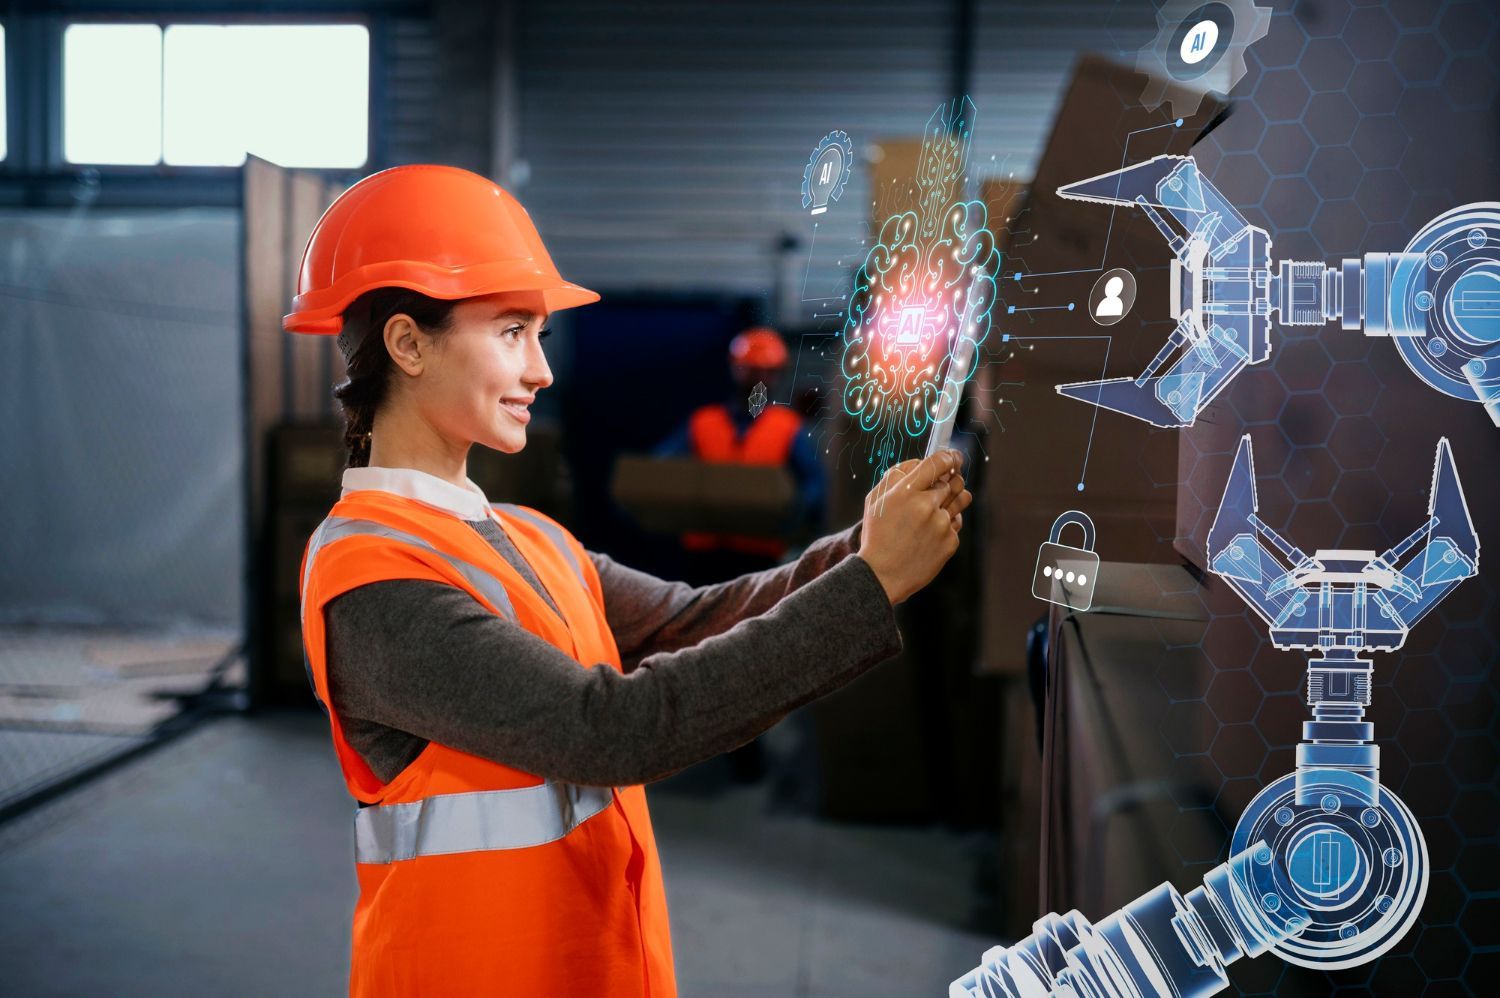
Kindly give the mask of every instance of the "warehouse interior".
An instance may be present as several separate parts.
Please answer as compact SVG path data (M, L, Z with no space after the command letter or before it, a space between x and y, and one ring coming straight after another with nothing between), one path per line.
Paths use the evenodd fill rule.
M677 540L684 531L763 518L789 561L817 537L857 523L876 468L869 441L843 406L839 346L866 248L887 217L908 208L929 120L966 96L975 110L961 192L988 212L1002 277L991 330L953 434L974 499L959 551L932 584L896 609L902 653L849 685L791 713L745 750L708 759L648 787L670 908L677 983L683 996L934 996L1049 910L1101 917L1165 880L1185 890L1226 858L1236 818L1264 784L1291 770L1306 711L1303 665L1208 567L1206 542L1241 436L1254 439L1261 517L1305 548L1389 549L1426 516L1437 440L1450 441L1477 535L1500 546L1500 436L1482 407L1433 393L1387 343L1329 326L1279 329L1269 361L1248 368L1186 428L1170 430L1058 396L1057 384L1140 372L1170 332L1168 249L1144 214L1059 198L1057 187L1160 155L1190 156L1284 258L1323 261L1401 249L1426 221L1459 204L1500 201L1500 12L1488 3L1277 1L1233 91L1145 106L1138 57L1165 25L1153 5L1095 0L798 0L786 3L564 0L44 1L1 3L0 328L10 361L0 373L0 829L0 991L15 995L338 994L348 986L354 897L349 798L303 655L297 576L308 539L338 499L346 455L334 339L284 333L306 238L328 205L359 177L406 163L446 163L490 177L525 204L561 271L603 299L552 317L546 350L556 383L538 396L524 452L471 451L467 472L492 501L530 505L563 523L589 549L665 579L721 580ZM1500 730L1500 576L1482 566L1396 650L1376 657L1371 708L1385 784L1402 794L1425 833L1431 870L1420 918L1378 963L1327 971L1265 958L1230 967L1231 994L1480 994L1500 981ZM748 327L774 327L790 352L769 401L799 413L827 484L794 529L757 506L761 478L712 489L659 450L697 407L736 399L727 350ZM1069 507L1089 511L1104 567L1087 614L1032 597L1038 546ZM853 160L837 200L809 214L803 170L835 130L849 139ZM1125 268L1141 288L1119 326L1098 326L1080 312L1103 268Z

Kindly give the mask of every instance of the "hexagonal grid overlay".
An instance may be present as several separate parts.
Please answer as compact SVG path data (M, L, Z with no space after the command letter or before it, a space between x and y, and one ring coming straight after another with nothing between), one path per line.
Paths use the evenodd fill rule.
M1484 552L1479 571L1415 629L1400 652L1374 655L1373 719L1383 782L1403 798L1420 821L1431 855L1432 879L1417 927L1373 966L1331 973L1310 972L1268 959L1236 963L1230 976L1242 994L1486 994L1500 985L1500 727L1500 479L1494 468L1500 433L1477 407L1432 392L1406 368L1392 344L1332 326L1279 328L1269 363L1246 371L1181 438L1179 502L1189 509L1183 547L1202 549L1240 433L1254 439L1261 516L1301 548L1383 549L1419 525L1425 516L1431 456L1439 436L1450 437ZM1500 198L1500 4L1473 2L1357 3L1323 0L1277 6L1268 35L1251 47L1230 117L1194 149L1203 170L1252 222L1271 233L1274 257L1333 261L1374 251L1399 251L1429 219L1459 204ZM1305 715L1305 656L1272 648L1260 623L1222 586L1208 584L1211 621L1201 646L1200 674L1188 680L1165 664L1158 677L1176 712L1195 715L1191 722L1165 718L1163 736L1183 765L1210 762L1225 780L1217 801L1182 801L1182 824L1197 829L1232 822L1257 789L1294 767L1293 753ZM1227 857L1198 845L1205 837L1184 832L1185 861L1205 868Z

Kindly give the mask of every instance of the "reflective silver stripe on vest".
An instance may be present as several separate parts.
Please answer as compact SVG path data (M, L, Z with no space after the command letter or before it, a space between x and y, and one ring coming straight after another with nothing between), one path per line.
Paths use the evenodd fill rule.
M566 533L557 526L528 509L508 503L496 504L496 506L510 514L527 521L541 528L566 557L585 589L588 590L588 583L582 567L572 546L568 542Z
M419 857L487 850L520 849L556 841L612 803L612 789L548 782L533 787L432 796L421 801L364 807L355 814L356 862L362 864L386 864Z
M308 575L322 546L347 537L363 535L381 537L416 547L439 556L460 574L504 616L515 622L516 616L509 597L503 585L496 576L470 563L439 550L422 538L372 521L340 517L326 518L312 536L303 579L303 593L305 594Z

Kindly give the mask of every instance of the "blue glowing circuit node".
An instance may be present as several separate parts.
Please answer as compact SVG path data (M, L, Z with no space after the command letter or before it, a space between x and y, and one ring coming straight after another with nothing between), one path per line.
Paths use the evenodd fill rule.
M1173 252L1168 309L1178 326L1140 376L1059 385L1058 393L1165 427L1188 426L1243 368L1269 358L1273 315L1286 325L1321 325L1337 319L1344 329L1393 339L1406 364L1428 385L1452 397L1480 403L1500 426L1500 202L1476 203L1451 210L1424 226L1401 253L1374 252L1330 266L1314 261L1270 261L1271 240L1265 230L1249 224L1200 171L1192 156L1163 155L1139 164L1061 187L1057 194L1068 199L1140 208L1160 231Z
M840 199L851 176L853 157L851 138L842 130L833 130L822 139L814 150L805 169L801 189L803 208L810 208L810 214L816 215L825 212L831 203Z

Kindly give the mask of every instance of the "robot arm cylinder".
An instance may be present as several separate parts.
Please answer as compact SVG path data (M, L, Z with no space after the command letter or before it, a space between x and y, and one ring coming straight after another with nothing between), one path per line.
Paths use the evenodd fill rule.
M984 955L983 964L950 985L949 998L1017 998L1053 994L1108 998L1142 998L1164 994L1186 998L1217 993L1229 984L1224 967L1244 956L1258 956L1277 941L1294 936L1308 924L1308 913L1292 900L1284 871L1278 870L1268 846L1259 842L1210 872L1199 886L1185 897L1165 882L1095 925L1076 912L1046 915L1035 924L1033 934L1011 947L995 947ZM1270 907L1262 899L1272 896L1289 898Z
M949 998L1019 998L1055 994L1086 998L1186 998L1214 994L1228 986L1227 967L1239 959L1271 952L1290 963L1328 970L1368 963L1389 949L1407 932L1419 913L1428 882L1428 854L1419 829L1406 805L1376 782L1345 770L1289 773L1262 790L1241 815L1232 838L1230 860L1209 872L1201 885L1184 896L1164 883L1094 925L1076 911L1038 919L1033 934L1011 946L990 949L977 967L950 985Z
M1273 303L1283 325L1318 326L1337 319L1344 330L1363 329L1370 336L1426 336L1427 330L1426 308L1415 307L1419 301L1430 301L1425 253L1368 253L1363 260L1345 259L1340 267L1326 267L1320 262L1282 260L1271 278Z
M1402 252L1372 252L1359 259L1344 259L1337 268L1310 261L1282 260L1269 276L1271 304L1285 325L1319 325L1337 319L1345 330L1363 329L1365 335L1391 338L1407 364L1425 383L1451 397L1480 402L1496 424L1500 426L1500 203L1483 202L1452 209L1422 227Z

